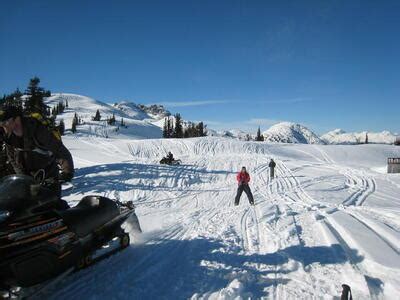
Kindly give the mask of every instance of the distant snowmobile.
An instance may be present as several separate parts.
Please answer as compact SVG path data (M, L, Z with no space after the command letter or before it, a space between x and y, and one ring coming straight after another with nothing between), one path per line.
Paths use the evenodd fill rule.
M0 298L19 298L33 296L27 292L28 287L44 285L65 273L81 269L103 258L129 246L130 242L129 234L122 229L121 225L126 222L134 222L130 226L141 232L132 202L123 203L99 196L86 196L74 207L61 211L57 207L60 200L42 185L35 182L33 178L23 175L12 175L3 178L0 182Z
M180 159L176 160L174 158L171 162L168 158L164 157L160 160L160 164L176 165L180 165L182 163Z
M160 164L176 165L180 165L181 164L181 160L175 160L172 153L170 152L168 152L167 156L164 157L160 160Z

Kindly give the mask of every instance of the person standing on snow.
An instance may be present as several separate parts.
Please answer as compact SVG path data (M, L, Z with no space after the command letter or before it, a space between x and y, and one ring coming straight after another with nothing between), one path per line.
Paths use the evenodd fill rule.
M276 166L276 164L274 160L272 159L271 159L269 164L270 172L270 178L273 179L275 175L275 170L274 170Z
M240 198L243 191L245 192L251 205L254 205L254 199L249 186L250 176L246 171L246 167L242 167L241 171L237 174L237 178L238 184L237 194L235 198L235 206L239 205Z

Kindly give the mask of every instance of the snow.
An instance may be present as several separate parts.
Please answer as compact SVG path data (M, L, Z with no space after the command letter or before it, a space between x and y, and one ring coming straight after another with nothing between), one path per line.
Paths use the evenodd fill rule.
M133 237L129 248L67 278L60 287L48 297L52 299L255 299L331 299L340 296L342 283L350 284L355 299L397 299L400 292L400 174L384 174L387 156L400 156L400 148L392 145L334 145L286 144L262 142L249 142L219 137L180 139L154 139L136 140L129 137L107 138L93 135L67 136L62 139L73 155L77 169L73 185L66 187L63 192L64 198L74 204L85 195L94 194L134 201L144 234ZM236 188L235 175L242 165L246 166L251 176L250 186L255 198L256 206L250 206L244 194L238 207L233 205ZM158 161L169 151L184 162L179 166L160 165ZM271 157L275 158L277 179L271 180L268 175L268 163ZM319 142L311 135L304 135L314 142Z
M321 136L322 140L329 144L357 144L364 143L368 134L368 143L387 144L393 144L396 138L396 134L394 134L388 131L376 132L378 133L365 131L361 132L347 133L339 128L329 132Z
M324 142L314 133L306 127L300 124L293 123L289 122L281 122L269 128L267 131L263 132L264 137L265 141L287 143L291 143L314 144L324 144Z
M84 96L74 94L62 93L54 94L46 99L46 103L50 108L61 102L65 104L68 100L68 106L63 113L57 116L58 121L63 118L68 135L70 131L75 113L82 119L82 124L77 126L77 134L74 136L99 136L111 138L132 138L136 139L157 138L162 137L162 125L160 119L169 112L158 106L160 115L148 113L155 111L148 107L142 106L142 108L133 103L123 102L112 105ZM106 119L114 115L116 119L116 125L108 125ZM93 121L92 119L98 109L102 119L101 121ZM120 125L122 117L126 127Z

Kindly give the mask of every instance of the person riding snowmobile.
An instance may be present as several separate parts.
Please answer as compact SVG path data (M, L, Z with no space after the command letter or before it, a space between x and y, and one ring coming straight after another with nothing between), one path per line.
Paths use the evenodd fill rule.
M5 131L5 141L7 156L15 172L15 173L29 175L33 177L41 176L41 180L46 181L46 187L52 191L61 199L61 185L60 181L71 181L74 175L74 166L72 156L61 140L54 136L52 132L35 118L23 116L22 111L15 107L7 107L3 110L0 110L0 125Z
M245 167L243 166L240 172L238 173L236 179L237 177L238 185L237 194L235 198L235 206L239 205L240 198L243 191L245 192L248 198L250 205L254 205L254 199L251 191L249 186L250 176L247 172Z
M171 164L174 160L173 154L170 152L169 151L166 157L168 161L169 164Z

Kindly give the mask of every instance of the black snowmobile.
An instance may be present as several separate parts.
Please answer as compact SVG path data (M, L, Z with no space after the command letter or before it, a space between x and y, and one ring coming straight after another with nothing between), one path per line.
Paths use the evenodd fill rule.
M182 163L180 159L176 160L174 159L170 160L168 157L164 157L160 160L160 164L176 165L180 165Z
M32 177L21 175L12 175L3 178L0 182L0 292L0 298L11 298L20 297L19 291L26 291L28 287L44 285L68 272L72 272L90 265L96 261L115 252L127 247L130 243L129 234L120 226L126 221L135 223L136 230L141 231L132 202L123 203L99 196L86 196L74 207L66 209L60 209L60 200L41 184L37 184Z

